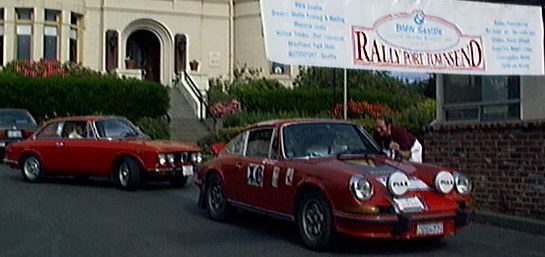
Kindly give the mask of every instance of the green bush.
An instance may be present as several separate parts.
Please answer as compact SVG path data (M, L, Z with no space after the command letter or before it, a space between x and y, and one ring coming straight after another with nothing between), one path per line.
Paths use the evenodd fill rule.
M227 117L223 120L223 127L238 127L250 125L262 121L274 119L289 118L302 118L306 117L317 118L332 118L330 113L327 109L326 111L307 113L295 111L289 112L285 111L277 112L238 112L231 115Z
M341 92L337 92L335 99L331 89L321 88L298 88L292 89L280 87L271 89L263 88L254 88L248 87L232 90L231 93L237 97L241 103L242 109L246 111L257 112L300 112L312 115L325 111L330 111L335 103L342 102L342 96ZM403 94L396 94L378 91L379 90L350 90L349 95L350 99L357 101L362 101L376 103L382 103L388 106L394 110L401 110L417 103L420 98L416 96L414 97Z
M232 138L242 131L243 131L244 127L232 127L228 128L223 128L219 130L216 133L207 135L207 136L200 138L197 143L201 149L202 149L204 154L211 154L210 147L211 143L222 142L227 142Z
M428 98L404 110L396 117L394 117L395 122L400 125L405 127L419 138L422 138L423 128L431 123L436 117L436 102L434 99Z
M145 81L120 79L112 75L101 76L81 74L77 76L54 76L42 78L29 77L7 72L0 72L0 108L11 107L28 109L39 121L49 117L73 115L104 114L121 115L133 120L137 120L142 117L150 117L157 118L166 113L169 107L169 95L167 89L158 83Z
M136 119L135 125L137 125L142 131L148 135L153 139L170 139L170 135L169 126L164 120L157 118L144 117L137 120Z

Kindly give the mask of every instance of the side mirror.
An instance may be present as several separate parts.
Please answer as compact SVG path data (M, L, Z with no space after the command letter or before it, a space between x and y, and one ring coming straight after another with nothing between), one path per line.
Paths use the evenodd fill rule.
M210 145L210 149L212 153L213 157L217 157L224 147L225 145L225 143L221 142L215 142L217 143L213 143Z

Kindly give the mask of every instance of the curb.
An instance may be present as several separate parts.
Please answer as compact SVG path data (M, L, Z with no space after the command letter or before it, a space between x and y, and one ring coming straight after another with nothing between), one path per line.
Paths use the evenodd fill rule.
M522 231L535 234L545 235L545 221L513 216L503 214L480 210L480 211L475 210L472 220L475 222L480 223L489 224L510 229Z

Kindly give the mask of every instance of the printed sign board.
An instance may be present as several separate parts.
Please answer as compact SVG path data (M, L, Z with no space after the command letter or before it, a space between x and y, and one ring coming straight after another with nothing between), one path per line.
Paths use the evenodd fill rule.
M544 75L543 27L541 7L448 0L308 0L261 0L261 11L263 23L267 58L271 61L285 64L358 69L374 69L398 71L465 74L506 75Z

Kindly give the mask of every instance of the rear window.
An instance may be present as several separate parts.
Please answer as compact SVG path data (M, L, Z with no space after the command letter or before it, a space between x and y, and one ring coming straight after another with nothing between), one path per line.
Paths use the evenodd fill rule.
M32 116L27 111L21 110L0 110L0 126L4 126L9 125L7 126L18 125L36 125L36 123Z

